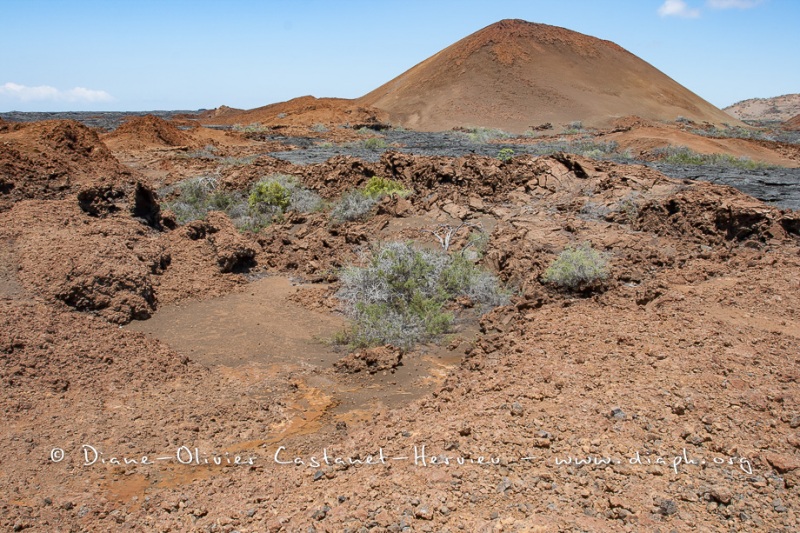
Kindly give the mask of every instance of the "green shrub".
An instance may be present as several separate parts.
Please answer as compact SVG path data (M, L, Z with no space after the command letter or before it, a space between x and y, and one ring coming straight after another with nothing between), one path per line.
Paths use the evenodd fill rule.
M428 340L448 331L455 317L445 307L458 296L466 296L483 307L502 305L508 301L508 293L501 289L495 277L477 267L459 254L449 254L414 248L410 243L394 242L375 248L366 266L345 268L340 275L342 286L336 295L345 305L347 314L353 321L353 326L346 336L351 345L358 347L388 344L409 348L418 342Z
M587 242L576 247L567 247L547 269L542 278L544 282L551 283L563 288L574 290L588 288L607 278L609 270L606 256L593 249Z
M373 137L364 141L363 145L365 149L372 150L385 150L388 146L384 139L377 137Z
M289 207L291 198L289 190L283 185L277 181L273 180L269 180L256 183L249 197L248 202L251 209L266 212L282 213Z
M412 192L405 188L400 182L378 176L374 176L367 181L363 188L346 192L335 205L331 213L331 218L338 223L356 220L369 213L373 206L386 196L393 195L406 196Z
M293 176L275 175L263 179L254 184L248 199L249 207L252 212L273 216L279 216L289 211L310 212L317 210L322 206L322 199L314 192L300 185Z
M369 197L378 198L395 194L399 196L407 196L411 191L405 188L401 182L387 178L376 176L372 176L367 182L364 187L364 194Z
M514 154L514 150L510 148L503 148L497 153L497 158L504 162L508 162L513 158Z

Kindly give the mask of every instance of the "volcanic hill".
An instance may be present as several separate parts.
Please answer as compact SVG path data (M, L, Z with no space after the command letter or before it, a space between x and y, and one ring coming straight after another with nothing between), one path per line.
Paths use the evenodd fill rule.
M426 131L445 130L461 126L486 126L521 133L533 126L545 123L563 124L578 120L589 126L604 126L620 116L635 115L648 119L674 121L679 115L698 122L731 123L731 117L676 82L646 62L613 43L562 28L518 20L503 20L476 32L434 55L356 101L363 106L371 106L388 112L392 123L411 129Z

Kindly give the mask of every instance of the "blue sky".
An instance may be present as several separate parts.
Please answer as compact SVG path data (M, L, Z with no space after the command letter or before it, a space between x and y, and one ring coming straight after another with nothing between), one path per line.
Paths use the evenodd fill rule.
M717 106L724 107L742 99L800 92L800 1L796 0L425 0L324 1L320 0L0 0L0 111L117 110L196 109L224 105L249 109L303 95L353 97L363 95L452 43L500 19L515 18L555 25L616 42Z

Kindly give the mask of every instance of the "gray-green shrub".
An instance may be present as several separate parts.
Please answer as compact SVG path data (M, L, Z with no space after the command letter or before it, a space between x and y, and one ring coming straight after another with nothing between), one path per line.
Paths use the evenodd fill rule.
M543 282L555 284L560 287L572 290L577 290L590 287L607 278L609 273L608 261L606 255L601 253L594 249L587 242L576 246L568 246L546 270L542 278Z
M365 267L352 266L343 270L340 275L342 286L336 296L344 303L346 312L353 321L353 328L345 335L352 346L358 347L388 344L409 348L418 342L430 340L448 331L454 319L453 314L446 309L447 304L460 296L466 296L483 308L506 304L510 295L500 287L495 277L477 267L461 255L415 248L410 243L394 242L373 249Z
M771 168L773 166L766 163L753 160L747 157L737 157L730 154L719 153L711 154L704 154L695 152L684 146L660 148L653 151L653 155L665 163L677 165L716 166L738 168L749 170L758 170Z

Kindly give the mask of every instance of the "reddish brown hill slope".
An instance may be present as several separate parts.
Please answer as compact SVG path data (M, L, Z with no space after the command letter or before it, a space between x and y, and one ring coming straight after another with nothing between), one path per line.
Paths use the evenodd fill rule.
M311 126L315 124L330 126L341 124L362 125L375 124L384 122L386 118L386 113L380 110L364 106L353 100L338 98L316 98L312 96L303 96L284 102L277 103L246 111L211 111L200 117L201 122L217 124L246 124L259 123L269 126Z
M722 123L731 121L731 117L676 82L652 66L613 43L557 27L517 20L503 20L466 37L357 100L362 105L373 106L388 112L392 122L412 129L433 131L449 129L458 126L488 126L521 133L533 125L548 122L559 124L580 120L586 125L606 125L616 117L634 114L649 119L673 121L680 115L701 122Z
M800 115L797 115L784 123L783 128L787 130L796 131L800 131Z

